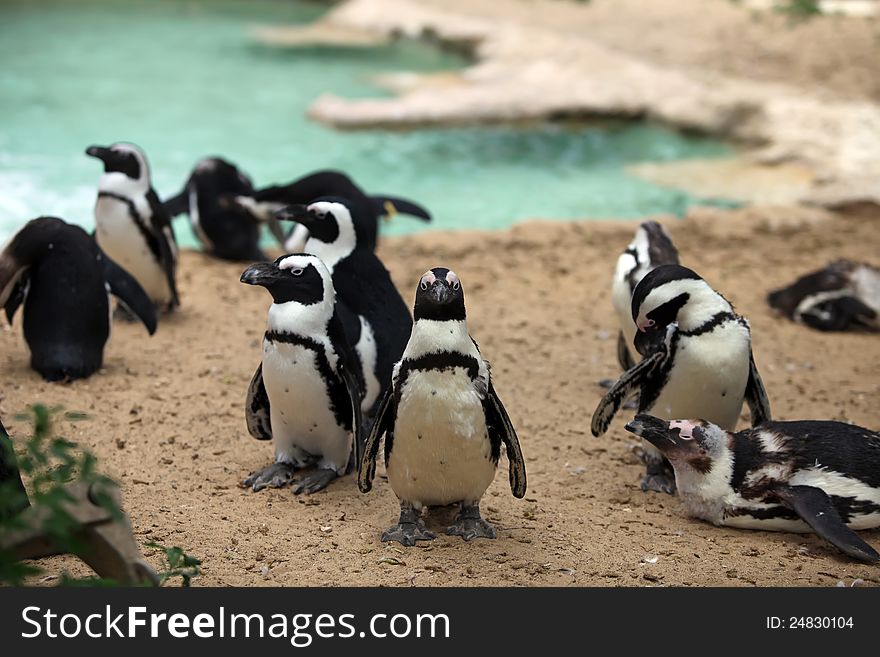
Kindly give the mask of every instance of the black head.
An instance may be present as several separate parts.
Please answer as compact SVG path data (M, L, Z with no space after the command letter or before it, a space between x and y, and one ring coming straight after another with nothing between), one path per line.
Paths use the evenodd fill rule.
M198 162L192 171L191 179L198 184L201 192L211 194L217 197L226 194L233 196L238 195L249 195L253 193L253 185L249 177L240 170L232 163L220 157L208 157ZM227 205L233 205L227 201Z
M365 210L362 204L340 196L323 196L312 201L306 205L289 205L275 213L276 218L283 220L291 220L303 224L309 231L310 237L326 243L333 243L342 235L352 235L353 248L371 248L375 243L375 219L364 215Z
M98 146L91 146L86 149L85 153L100 160L104 163L104 173L121 172L128 177L136 180L141 178L148 173L146 158L142 150L133 144L117 143L108 147Z
M415 320L425 319L441 321L454 320L463 321L466 317L463 288L457 275L449 269L438 267L430 270L421 277L415 296L414 316Z
M791 317L802 301L808 296L820 293L842 290L851 285L850 276L859 265L851 261L839 260L831 263L823 269L811 272L804 275L787 287L769 292L767 299L769 305L787 316Z
M655 345L665 337L665 329L671 323L676 321L680 311L691 299L695 287L688 282L702 281L701 277L692 270L682 266L669 264L658 266L647 274L638 284L633 292L631 307L632 318L639 330L635 336L634 345L637 351L644 356L652 352Z
M329 287L330 276L329 272L319 258L310 254L286 254L271 262L255 263L244 271L240 280L246 284L263 286L269 291L276 304L295 302L304 305L311 305L323 302Z

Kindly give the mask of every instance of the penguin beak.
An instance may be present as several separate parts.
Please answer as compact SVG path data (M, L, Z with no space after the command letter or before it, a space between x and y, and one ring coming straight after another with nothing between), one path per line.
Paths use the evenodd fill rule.
M281 278L281 272L274 263L264 262L256 263L247 268L242 274L240 280L243 283L251 285L257 285L266 287L277 281Z
M305 205L299 204L290 204L276 211L274 215L276 219L286 221L293 221L302 224L308 228L312 227L314 222L317 218L313 213L309 211Z
M94 157L101 160L105 162L112 157L113 153L111 149L105 147L93 145L87 148L85 152L88 156Z
M446 280L437 279L432 284L428 291L428 294L436 304L443 304L449 301L453 296L450 284Z
M625 427L627 431L646 440L662 451L671 447L678 443L670 434L668 421L646 414L636 414L634 419L628 423Z

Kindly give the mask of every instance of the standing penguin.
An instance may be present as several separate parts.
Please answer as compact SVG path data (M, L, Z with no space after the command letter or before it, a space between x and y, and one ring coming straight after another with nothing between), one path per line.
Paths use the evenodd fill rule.
M764 530L799 532L814 531L852 558L871 563L880 561L880 555L852 530L880 527L880 434L854 425L831 421L812 421L768 422L759 427L732 433L704 420L664 420L647 415L638 415L625 428L656 446L673 464L680 497L691 515L717 525Z
M477 537L496 538L495 529L481 517L478 504L494 478L503 443L507 453L511 491L519 499L525 495L527 482L525 464L516 433L506 411L493 386L488 366L467 330L463 288L456 274L444 268L433 268L421 277L416 293L412 334L401 361L396 364L392 384L385 392L365 448L359 474L359 489L365 493L371 490L381 438L385 435L385 460L389 483L400 501L399 523L382 534L382 541L396 541L411 547L417 540L433 540L436 536L426 528L420 516L421 507L460 504L460 511L455 523L445 532L469 540Z
M633 240L621 254L618 259L612 283L612 302L619 317L621 329L618 336L617 351L618 360L624 372L636 364L629 349L633 342L637 329L631 315L631 301L634 290L645 275L660 265L669 264L679 264L678 252L667 232L657 221L645 221L638 227Z
M360 460L361 394L362 386L358 383L356 362L342 328L330 273L317 256L303 254L283 255L272 263L259 263L251 266L240 276L243 283L265 287L274 299L268 313L268 329L264 336L262 360L249 386L246 405L246 417L249 434L260 440L274 440L275 462L247 478L243 485L257 491L267 487L281 487L291 483L296 470L314 465L316 470L296 483L294 494L318 492Z
M260 247L260 231L262 223L255 215L245 212L226 201L232 196L253 196L254 188L250 178L229 161L218 157L209 157L198 161L181 192L163 203L165 209L171 217L187 213L194 232L206 251L218 258L236 261L264 261L268 259ZM278 223L270 215L269 220L270 229L275 227L278 239L283 242L283 235L277 231Z
M95 207L96 239L103 251L133 276L156 305L163 310L173 310L179 306L175 277L178 253L170 218L151 185L150 172L145 154L134 144L116 143L109 147L90 146L85 153L104 162L104 172L99 181L97 200Z
M293 205L278 212L279 219L296 221L308 229L310 237L306 244L306 251L318 256L332 274L333 282L341 306L340 313L347 337L354 347L360 361L365 381L364 411L370 415L383 390L389 385L394 364L402 355L412 328L412 320L408 309L378 256L373 252L368 229L361 215L359 206L344 197L319 198L307 206Z
M369 195L344 173L333 170L320 170L286 185L264 187L250 195L237 197L238 204L249 213L263 221L271 221L271 213L287 205L308 203L320 197L340 197L348 199L354 211L355 220L360 223L359 230L363 247L374 251L378 238L379 220L383 217L392 217L398 213L411 215L429 222L432 217L428 211L416 203L402 198L384 195ZM309 234L304 226L297 226L284 243L284 251L293 252L303 250Z
M661 265L646 275L636 287L631 302L631 316L638 329L633 344L644 359L625 372L600 402L593 415L591 428L594 436L602 435L625 400L635 392L640 392L638 411L670 419L680 417L702 417L728 430L734 430L744 401L750 406L753 427L770 420L770 409L765 390L752 355L750 328L747 320L735 313L730 303L692 270L678 265ZM650 443L645 443L643 455L647 472L641 483L641 489L675 493L674 475L667 460Z
M109 293L113 294L142 321L151 335L157 326L154 306L134 278L102 253L92 237L81 228L54 217L42 217L28 222L12 239L0 255L0 299L10 324L19 306L24 304L23 334L31 352L31 366L48 381L70 380L88 377L102 366L104 347L110 333Z

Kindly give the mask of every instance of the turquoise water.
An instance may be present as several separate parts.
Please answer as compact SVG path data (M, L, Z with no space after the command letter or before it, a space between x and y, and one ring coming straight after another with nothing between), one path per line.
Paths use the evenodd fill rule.
M624 174L623 167L639 161L725 156L727 146L648 125L499 127L405 131L338 132L307 120L306 107L324 91L352 98L385 95L370 82L373 75L402 70L427 72L462 68L464 60L424 44L407 42L367 50L338 48L276 49L258 44L248 33L253 25L309 22L320 15L323 6L302 2L259 0L90 0L0 1L0 238L34 216L50 213L89 227L100 164L82 154L88 144L130 140L144 147L150 159L155 187L162 198L178 192L195 160L207 155L223 155L240 165L259 185L288 181L320 167L342 168L370 190L409 196L433 210L438 228L470 227L497 228L525 218L635 217L660 212L680 212L695 200L680 192L654 185ZM421 223L400 218L387 227L390 234L424 229ZM185 220L175 224L183 241L192 243Z

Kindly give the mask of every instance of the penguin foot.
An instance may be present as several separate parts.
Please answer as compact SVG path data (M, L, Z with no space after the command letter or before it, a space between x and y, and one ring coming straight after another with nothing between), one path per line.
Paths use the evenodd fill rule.
M676 485L674 475L663 473L645 474L640 483L640 487L642 491L660 492L674 495L676 491Z
M333 470L325 469L319 469L298 479L295 483L292 491L294 495L299 495L300 493L313 494L327 487L329 483L338 477L337 473Z
M469 541L475 538L483 538L494 539L498 536L493 526L486 521L481 517L478 505L470 506L462 505L461 510L456 519L456 523L448 527L446 531L446 535L457 535L462 537L465 541Z
M417 541L435 540L436 534L428 530L422 521L418 520L417 522L400 522L396 525L383 532L381 539L384 542L396 541L405 546L410 547L415 545Z
M400 506L401 510L398 524L383 532L381 539L383 542L396 541L407 547L414 546L418 540L434 540L437 535L427 529L422 520L419 512L409 502L401 501Z
M275 488L280 488L289 485L293 480L295 469L292 464L275 462L271 464L263 469L253 473L243 481L242 485L246 488L252 488L253 492L258 492L268 487Z

